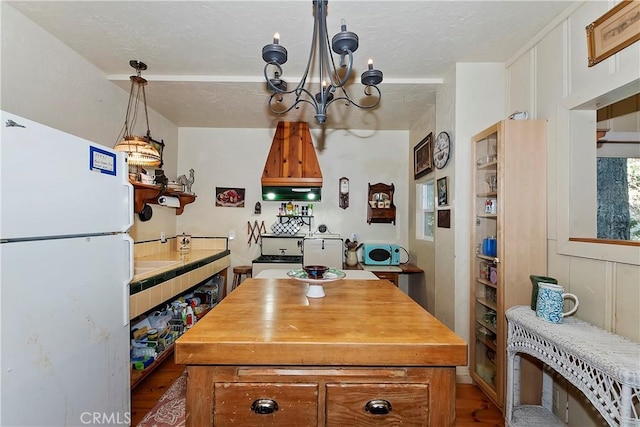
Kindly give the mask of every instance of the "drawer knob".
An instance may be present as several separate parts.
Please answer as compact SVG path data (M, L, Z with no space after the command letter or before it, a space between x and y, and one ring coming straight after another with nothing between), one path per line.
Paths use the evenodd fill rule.
M392 409L392 405L389 401L381 399L375 399L368 402L365 406L365 410L370 413L374 415L385 415L390 413Z
M272 399L257 399L252 403L251 408L256 414L272 414L278 410L278 405L276 401Z

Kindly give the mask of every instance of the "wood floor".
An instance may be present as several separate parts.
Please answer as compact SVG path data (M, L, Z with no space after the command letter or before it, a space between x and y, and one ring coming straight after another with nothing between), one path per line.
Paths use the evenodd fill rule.
M497 408L476 386L468 384L457 384L456 389L456 410L457 418L456 427L504 427L504 422L501 412ZM174 357L170 356L150 375L135 388L132 393L132 426L136 426L142 419L155 405L157 401L167 389L183 372L184 367L173 362Z

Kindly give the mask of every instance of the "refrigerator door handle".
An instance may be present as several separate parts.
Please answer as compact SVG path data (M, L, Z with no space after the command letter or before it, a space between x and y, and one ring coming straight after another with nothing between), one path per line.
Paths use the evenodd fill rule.
M127 202L128 216L127 215L128 222L125 229L121 231L125 232L129 230L134 224L135 197L134 192L134 188L129 179L128 169L128 164L124 155L125 154L118 153L120 161L120 165L123 171L127 171L127 173L123 173L121 174L123 186L124 184L127 188L128 198Z
M129 222L128 223L125 231L129 231L134 224L134 217L135 203L134 188L132 184L127 181L126 185L128 186L128 218Z
M129 261L129 272L127 280L123 285L123 326L128 326L130 321L130 312L129 308L130 302L130 284L133 278L134 272L134 241L128 233L123 233L123 238L127 241L128 245Z

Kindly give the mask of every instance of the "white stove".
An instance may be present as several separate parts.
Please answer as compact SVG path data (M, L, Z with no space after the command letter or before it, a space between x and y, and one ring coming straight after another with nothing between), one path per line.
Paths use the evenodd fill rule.
M262 271L270 269L284 269L289 270L302 268L303 262L302 251L304 236L300 235L287 236L271 234L263 234L261 237L261 256L253 260L252 265L252 276L255 277Z
M299 269L306 265L325 265L332 268L341 269L343 265L344 243L339 235L327 233L319 234L313 234L308 236L300 234L292 235L265 234L261 235L261 256L252 261L252 276L256 277L262 271L272 269L286 270Z

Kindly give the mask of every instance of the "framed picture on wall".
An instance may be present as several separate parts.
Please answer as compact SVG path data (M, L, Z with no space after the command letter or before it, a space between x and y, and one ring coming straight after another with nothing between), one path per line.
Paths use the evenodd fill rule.
M442 228L450 228L450 211L449 209L446 209L442 210L438 210L437 213L437 227Z
M587 26L586 30L588 49L588 66L590 67L611 56L635 42L640 40L640 1L623 0L599 18Z
M438 206L448 206L448 177L444 177L437 180L437 194Z
M432 133L430 133L414 147L414 179L418 179L420 177L429 173L433 170L433 137Z
M227 207L245 207L245 188L238 188L216 187L215 190L215 194L216 206Z
M149 138L149 142L158 152L160 156L160 163L157 168L162 168L163 164L164 164L163 159L163 152L165 145L164 140L159 141L152 139L154 138Z

